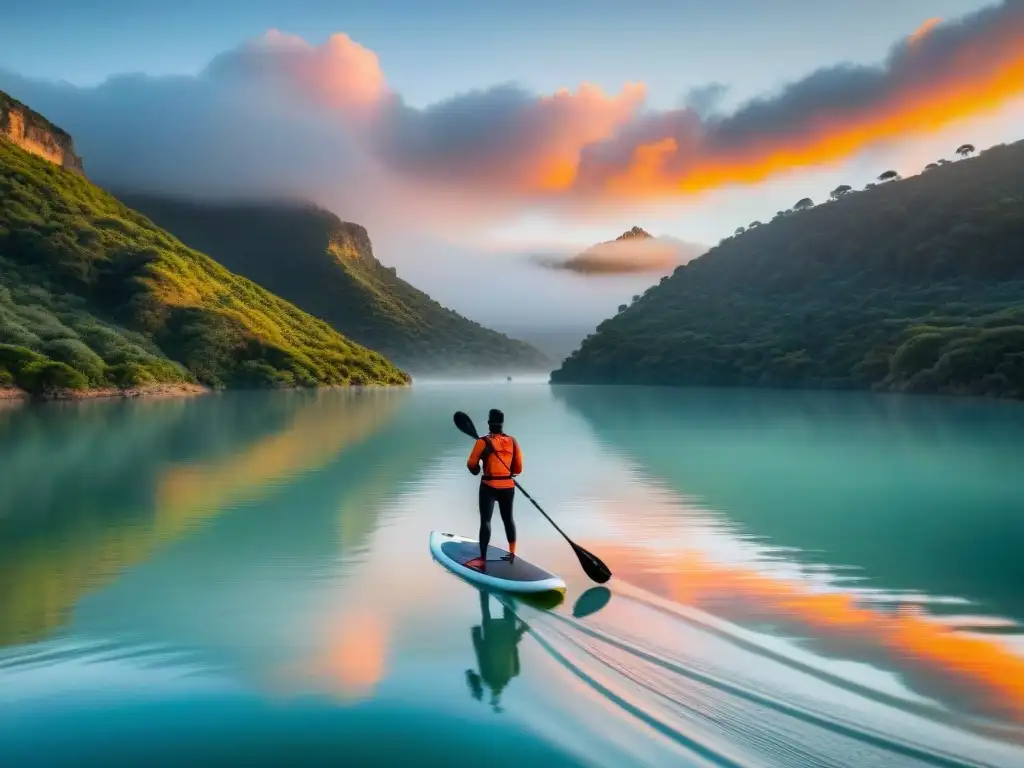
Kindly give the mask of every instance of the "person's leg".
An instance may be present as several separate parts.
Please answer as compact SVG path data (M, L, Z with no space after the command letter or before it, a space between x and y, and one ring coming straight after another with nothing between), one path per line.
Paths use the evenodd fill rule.
M480 520L479 537L480 557L467 563L466 566L482 569L486 568L486 554L491 534L491 520L496 499L492 488L481 482L479 490L479 508Z
M514 557L516 549L516 529L513 516L514 488L508 488L499 490L498 503L499 509L507 539L510 553Z

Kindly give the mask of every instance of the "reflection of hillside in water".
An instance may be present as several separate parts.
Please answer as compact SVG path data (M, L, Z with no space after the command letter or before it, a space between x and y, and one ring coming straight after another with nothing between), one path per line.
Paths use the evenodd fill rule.
M1015 404L842 393L808 393L686 390L647 388L557 388L554 395L587 421L600 441L639 463L643 471L772 545L794 548L796 560L859 569L857 575L888 590L917 591L969 599L982 609L1024 621L1024 558L1019 557L1020 509L1024 503L1024 441L1024 409Z
M156 492L158 517L166 528L174 529L187 522L198 510L255 500L299 475L324 466L335 458L340 450L360 442L382 429L395 416L397 407L406 394L402 391L371 390L366 392L346 391L329 391L307 394L310 400L299 408L285 429L259 440L241 451L202 464L173 465L160 475Z
M257 498L245 494L244 506L208 522L200 534L186 538L81 604L75 612L75 631L89 636L120 637L190 649L200 653L205 663L232 670L274 689L293 688L297 679L347 699L369 694L386 672L392 620L380 608L379 568L392 571L391 564L367 557L371 538L389 514L402 512L393 503L408 485L416 485L442 450L459 441L446 412L404 407L388 412L387 422L309 471L293 475L284 489L271 482ZM309 411L307 443L314 443L326 413ZM209 478L191 484L192 491L210 486ZM346 418L353 428L360 416L354 411ZM246 454L259 458L258 445Z
M297 475L327 464L339 451L366 438L392 418L404 393L399 391L326 391L305 393L244 393L195 399L87 405L69 415L65 409L23 409L7 415L0 475L3 514L0 518L0 568L6 588L0 592L0 645L39 639L55 631L82 594L102 586L230 505L256 498Z
M401 580L388 557L369 557L368 542L384 521L382 511L407 488L416 488L437 457L464 441L451 427L447 407L438 407L428 399L405 412L410 418L397 418L387 431L364 447L366 471L356 483L337 483L336 535L338 552L346 558L345 577L330 592L324 607L310 628L316 649L278 667L271 685L281 691L318 690L347 703L371 697L388 672L389 649L401 618L412 616L411 605L400 611L394 605L406 599L397 582ZM395 587L384 600L380 592Z

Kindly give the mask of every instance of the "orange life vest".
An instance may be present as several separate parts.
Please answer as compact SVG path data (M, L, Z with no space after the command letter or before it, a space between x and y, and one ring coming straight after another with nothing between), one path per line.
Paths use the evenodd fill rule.
M482 481L493 488L514 488L513 476L522 473L522 453L515 438L503 434L492 434L478 440L470 456L468 465L474 467L483 460L483 474Z

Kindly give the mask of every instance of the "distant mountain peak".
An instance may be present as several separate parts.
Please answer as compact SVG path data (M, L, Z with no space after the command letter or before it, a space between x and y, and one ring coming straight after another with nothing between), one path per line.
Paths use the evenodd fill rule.
M652 235L640 227L635 225L629 230L628 230L618 237L617 236L616 241L621 241L636 238L646 239L654 237Z
M685 263L706 251L707 247L669 237L655 237L639 226L634 226L615 239L596 244L573 256L536 256L533 260L542 266L553 269L565 270L587 275L618 275L644 273L666 275L681 264Z

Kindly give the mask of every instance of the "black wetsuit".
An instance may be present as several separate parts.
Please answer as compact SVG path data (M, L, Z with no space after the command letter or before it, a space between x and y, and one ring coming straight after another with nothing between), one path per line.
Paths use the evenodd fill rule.
M480 521L479 540L482 557L485 557L491 534L491 524L495 503L497 503L508 542L516 542L516 530L513 515L513 507L515 488L494 488L481 481L479 491L479 503Z

